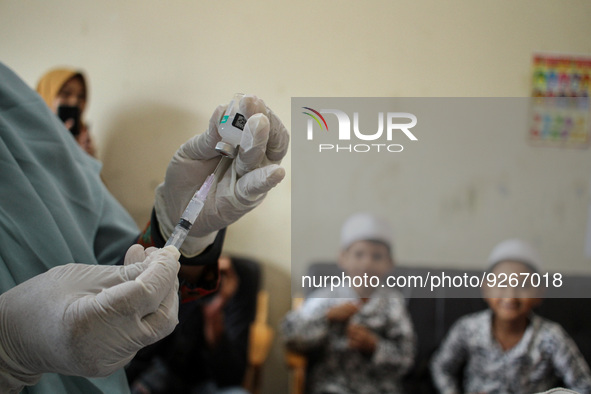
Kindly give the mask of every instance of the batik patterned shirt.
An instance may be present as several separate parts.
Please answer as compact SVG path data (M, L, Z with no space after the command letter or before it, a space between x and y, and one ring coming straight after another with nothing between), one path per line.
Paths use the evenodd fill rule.
M463 317L454 324L432 361L431 369L434 382L439 391L444 394L455 393L537 393L557 387L559 383L582 394L591 393L591 375L587 364L574 342L559 324L552 322L533 314L521 340L511 349L503 350L492 334L492 311L486 310ZM458 379L463 373L463 383Z
M389 289L380 289L345 323L328 322L326 315L330 308L349 302L358 302L359 298L351 288L340 288L334 291L320 290L312 294L305 302L300 309L290 312L283 321L282 329L285 341L289 349L305 353L314 352L315 357L307 378L310 393L364 394L381 393L395 394L401 392L400 378L412 366L415 352L415 338L411 321L406 310L404 300L399 292ZM379 339L375 351L369 355L349 347L346 329L349 323L360 324L369 329Z

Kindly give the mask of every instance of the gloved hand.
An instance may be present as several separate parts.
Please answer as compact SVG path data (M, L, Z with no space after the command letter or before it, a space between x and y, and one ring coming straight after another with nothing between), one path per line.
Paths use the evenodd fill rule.
M178 282L177 277L179 252L172 246L146 254L140 245L134 245L128 252L125 266L110 266L71 264L56 267L13 288L0 296L0 386L10 392L18 392L23 385L34 384L44 372L50 372L91 377L108 375L129 362L139 349L156 341L171 333L178 322Z
M217 185L212 186L204 206L181 249L184 255L190 257L198 254L213 242L217 231L229 225L260 204L268 191L279 183L285 177L285 170L278 165L286 154L289 142L288 132L277 116L257 96L246 96L240 100L240 111L248 120L243 130L239 151L231 166ZM215 150L216 143L221 140L218 130L219 122L227 106L219 106L210 118L209 129L204 133L194 137L181 146L172 159L167 169L165 180L156 190L155 209L161 232L165 240L169 237L194 193L202 184L207 176L213 172L222 157Z

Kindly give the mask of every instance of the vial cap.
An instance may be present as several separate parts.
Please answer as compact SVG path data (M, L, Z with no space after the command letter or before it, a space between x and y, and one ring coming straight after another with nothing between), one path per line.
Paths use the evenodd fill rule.
M222 141L220 141L215 145L215 150L222 155L234 159L238 148L234 148L232 145Z

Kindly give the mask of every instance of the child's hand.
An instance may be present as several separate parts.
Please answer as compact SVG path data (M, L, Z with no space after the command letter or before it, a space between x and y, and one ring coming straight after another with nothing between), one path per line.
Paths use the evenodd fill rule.
M342 322L346 321L350 318L356 313L357 313L360 307L357 303L349 302L348 303L342 304L329 309L326 315L327 319L332 322Z
M377 345L378 339L374 333L364 326L357 324L350 324L347 328L347 336L349 340L349 346L354 349L356 349L364 353L369 354L373 353L375 350Z

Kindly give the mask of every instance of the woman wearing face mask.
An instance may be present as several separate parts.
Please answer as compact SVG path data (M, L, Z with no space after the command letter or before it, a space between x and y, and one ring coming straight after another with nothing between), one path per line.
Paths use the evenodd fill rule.
M83 114L86 106L88 94L88 88L86 79L81 71L64 68L58 68L51 70L42 76L37 86L37 91L54 113L60 116L64 122L66 127L71 131L81 148L95 158L95 150L94 145L87 127L83 120Z

